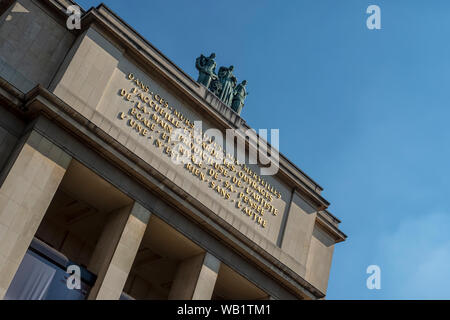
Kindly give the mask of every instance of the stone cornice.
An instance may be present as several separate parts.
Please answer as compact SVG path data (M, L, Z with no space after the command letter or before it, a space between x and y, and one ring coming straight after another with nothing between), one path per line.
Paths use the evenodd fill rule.
M319 211L318 213L316 222L318 223L332 236L336 243L338 243L346 240L347 236L346 234L339 230L337 221L332 219L334 218L333 217L329 212L325 211Z

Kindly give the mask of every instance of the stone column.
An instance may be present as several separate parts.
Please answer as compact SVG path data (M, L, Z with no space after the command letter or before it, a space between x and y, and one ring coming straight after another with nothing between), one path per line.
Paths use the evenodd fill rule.
M0 183L3 182L0 188L0 300L3 298L29 246L71 161L71 157L58 147L33 130L27 137L22 138L4 170L1 174Z
M210 300L212 296L221 263L219 260L209 253L205 253L186 259L179 264L169 295L169 300Z
M97 274L97 279L89 295L88 299L93 300L118 300L122 292L149 221L150 216L150 212L137 203L117 210L111 213L107 224L104 229L95 249L88 269Z

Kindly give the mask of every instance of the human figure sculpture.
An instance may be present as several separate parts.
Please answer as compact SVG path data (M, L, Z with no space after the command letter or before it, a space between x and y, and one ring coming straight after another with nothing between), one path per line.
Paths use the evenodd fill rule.
M196 67L199 72L199 76L197 81L202 84L206 87L208 88L210 86L211 80L216 79L217 77L215 73L216 64L215 60L214 60L216 56L213 52L210 56L211 57L205 57L202 53L201 56L196 59Z
M247 82L245 79L244 81L238 85L234 91L234 96L233 96L231 108L237 113L240 115L242 111L244 104L245 98L247 97L248 93L246 89Z
M202 84L207 88L227 106L231 108L240 115L243 108L245 99L248 94L246 87L247 81L245 80L241 83L237 85L237 78L233 75L234 66L226 67L223 66L219 68L218 75L215 71L216 67L215 57L217 56L213 52L208 58L202 54L196 59L196 63L195 65L199 72L198 82Z
M220 92L219 99L221 99L223 103L230 107L231 107L232 102L234 93L234 89L236 85L237 80L235 76L233 74L234 66L230 66L229 68L224 67L220 67L218 75L219 79L222 85L222 88Z
M214 78L216 79L212 79L209 88L209 90L217 96L217 97L220 96L220 92L222 91L222 84L218 78Z

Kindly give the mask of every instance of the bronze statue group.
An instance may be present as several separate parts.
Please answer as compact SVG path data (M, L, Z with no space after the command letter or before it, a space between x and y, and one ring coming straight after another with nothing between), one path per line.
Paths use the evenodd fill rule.
M220 67L217 75L215 70L216 68L215 55L213 52L209 57L205 57L203 54L196 59L196 67L199 72L198 82L202 84L217 96L221 101L240 115L243 108L245 99L248 94L246 89L247 81L245 80L238 84L237 83L237 79L233 74L234 66L226 67Z

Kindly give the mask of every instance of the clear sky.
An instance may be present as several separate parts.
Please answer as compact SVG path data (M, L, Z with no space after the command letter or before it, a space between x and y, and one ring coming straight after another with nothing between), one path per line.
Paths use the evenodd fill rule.
M201 54L217 53L217 65L234 65L238 80L248 80L249 95L242 115L253 128L280 128L280 150L324 188L324 197L331 202L330 211L342 220L341 228L349 237L347 241L336 246L329 282L328 299L363 299L450 298L450 147L450 38L450 1L400 0L302 0L296 1L238 0L216 1L205 0L187 1L161 0L103 0L107 5L187 73L196 79L195 58ZM381 7L381 30L368 30L366 26L366 9L371 3ZM381 267L381 290L368 290L366 286L366 267L373 264ZM101 1L77 0L86 9Z

